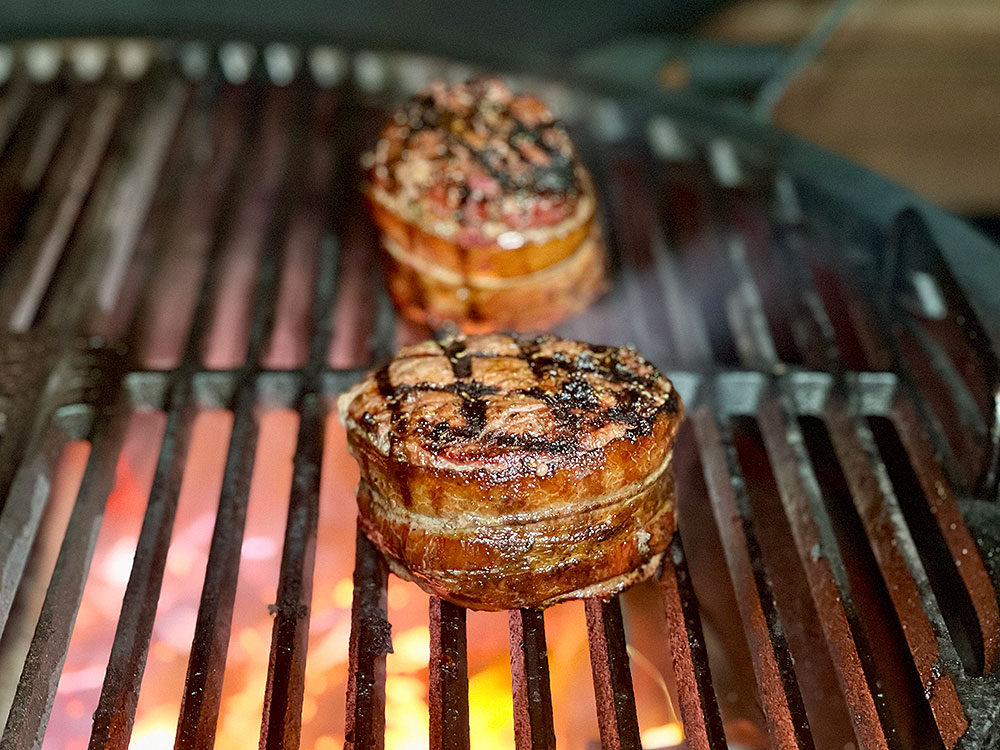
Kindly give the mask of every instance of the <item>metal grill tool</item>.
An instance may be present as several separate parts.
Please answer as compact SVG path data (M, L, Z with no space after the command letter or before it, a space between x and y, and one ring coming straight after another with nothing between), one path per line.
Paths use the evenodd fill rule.
M634 344L675 379L690 413L676 449L681 524L657 583L688 748L726 748L721 670L711 663L706 633L730 626L728 659L745 664L755 684L743 688L772 747L993 747L1000 743L996 540L987 531L997 520L1000 253L963 226L877 178L763 128L653 96L617 99L551 80L518 78L559 109L600 184L616 285L606 298L560 331L586 340ZM190 578L201 594L184 691L177 698L176 747L214 746L261 408L292 408L299 422L260 728L261 748L299 747L315 559L325 422L334 397L405 338L378 279L374 238L356 196L356 160L391 105L434 75L463 75L468 69L428 58L317 50L271 49L259 63L245 47L182 49L155 47L150 64L40 74L17 61L0 94L0 504L0 632L7 626L44 513L56 455L69 440L88 440L91 452L21 670L0 748L38 747L44 736L130 414L153 409L167 415L162 442L88 746L125 749L129 743L195 417L206 408L230 412L232 427L207 567ZM391 648L386 566L360 533L355 554L345 746L377 749L384 744L385 656ZM601 745L610 748L640 747L630 663L628 611L616 600L585 605ZM431 598L429 692L431 748L476 747L469 725L466 612ZM508 613L515 735L518 747L551 748L555 740L543 613L527 610ZM219 294L240 273L242 295Z

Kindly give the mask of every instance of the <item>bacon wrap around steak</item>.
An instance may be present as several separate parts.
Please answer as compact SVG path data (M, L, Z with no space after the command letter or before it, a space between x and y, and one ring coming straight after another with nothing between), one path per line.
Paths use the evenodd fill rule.
M437 82L405 104L386 125L373 149L362 159L367 175L365 193L386 252L388 287L402 314L433 327L452 320L468 331L546 327L584 307L604 289L605 248L595 216L596 200L592 180L577 156L566 131L542 102L533 96L516 95L498 78L484 77L453 85Z
M361 527L399 575L413 580L429 592L466 607L492 610L547 606L569 598L610 596L654 571L674 529L674 482L669 460L683 408L671 383L632 349L596 346L547 336L457 335L404 348L390 363L373 372L340 398L339 411L362 474L358 492Z

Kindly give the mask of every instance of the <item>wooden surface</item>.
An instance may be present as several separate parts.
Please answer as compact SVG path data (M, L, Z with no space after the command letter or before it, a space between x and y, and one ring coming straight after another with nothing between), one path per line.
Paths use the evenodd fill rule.
M845 155L905 185L952 211L969 214L1000 214L1000 0L858 0L817 59L799 74L774 113L778 125ZM791 0L747 0L715 16L701 32L708 38L737 42L777 42L793 45L813 28L830 5L829 1Z

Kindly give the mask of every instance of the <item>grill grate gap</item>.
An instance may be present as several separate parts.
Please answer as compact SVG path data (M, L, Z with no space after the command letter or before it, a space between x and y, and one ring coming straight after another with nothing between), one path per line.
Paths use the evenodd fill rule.
M55 566L60 544L81 485L91 450L89 441L71 440L61 446L52 469L51 488L47 493L32 545L27 557L19 586L10 607L10 612L0 638L0 675L0 720L6 721L33 633L42 608L45 589Z
M738 604L728 572L718 561L725 559L724 552L707 498L709 494L691 423L686 421L679 432L673 461L678 490L678 524L685 543L686 564L690 570L691 583L706 637L707 662L697 662L700 668L708 665L723 720L740 720L745 724L763 727L764 720L755 686L753 662L740 619ZM767 741L760 735L758 745Z
M773 589L782 627L794 660L795 672L817 747L841 747L854 740L850 716L835 676L836 671L828 653L822 627L810 594L809 584L791 540L793 535L780 500L779 490L764 448L764 439L755 417L735 416L731 418L733 444L737 454L757 537Z
M929 706L923 697L923 687L906 649L906 640L882 577L878 573L878 564L870 548L865 542L865 531L853 504L849 488L823 421L817 416L805 416L798 419L807 450L827 507L850 582L850 592L864 618L858 624L868 645L863 654L867 679L871 691L882 696L887 709L882 722L894 748L943 747Z
M736 284L730 265L725 259L724 238L717 227L711 196L711 188L706 165L702 162L695 163L669 162L660 165L659 183L665 206L663 221L668 238L679 254L691 298L700 309L711 348L712 361L726 367L737 366L740 362L739 352L730 327L724 301Z
M970 674L981 674L983 667L983 641L971 600L932 514L930 507L892 423L887 417L870 416L867 420L890 478L897 497L948 629L964 668Z
M109 422L102 437L99 430L95 437L96 455L111 465L98 468L98 478L87 483L90 488L77 504L78 521L72 518L64 546L65 562L58 565L56 575L62 570L69 579L63 583L54 581L49 595L56 610L50 618L56 627L64 629L65 644L49 634L44 638L52 660L59 661L65 648L65 659L42 748L61 750L74 738L87 738L91 728L91 716L99 698L101 678L111 650L115 619L127 583L128 565L134 553L163 435L165 416L161 411L133 411L128 415L120 451L114 440L116 426ZM79 608L71 634L68 622L77 599L63 595L78 575ZM51 686L50 675L55 671L42 669L38 678ZM101 483L115 481L105 503ZM90 531L99 520L102 525L96 540Z
M808 720L794 672L791 653L778 618L774 594L751 518L744 482L740 479L738 457L729 436L729 425L720 423L706 408L690 413L699 443L709 496L753 664L761 705L772 742L792 747L813 748Z

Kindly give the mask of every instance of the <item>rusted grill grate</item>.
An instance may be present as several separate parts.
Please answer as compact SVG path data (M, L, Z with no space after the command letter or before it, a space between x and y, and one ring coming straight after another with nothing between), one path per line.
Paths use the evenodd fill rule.
M998 380L995 321L964 296L920 211L906 212L884 227L783 164L793 160L763 137L733 133L707 115L656 112L653 101L620 102L537 79L526 82L561 107L602 187L616 283L609 296L562 332L593 341L631 342L672 374L690 410L676 450L681 526L655 590L689 748L724 748L729 718L745 717L776 747L981 747L998 742L996 660L999 625L989 522L996 520ZM196 82L178 76L171 60L158 61L141 78L33 83L18 69L0 93L2 224L0 228L0 492L0 654L19 671L0 748L37 747L54 721L53 704L129 422L139 412L164 414L163 435L89 737L89 748L129 745L198 414L219 409L232 417L207 563L185 579L201 591L183 691L175 697L176 747L214 746L263 412L290 409L298 421L260 724L261 748L300 746L311 615L314 608L320 487L330 408L337 393L414 332L398 324L377 278L373 236L356 199L355 156L396 98L448 64L400 56L358 56L356 82L300 77L278 87L257 70L238 83L226 58ZM363 749L384 744L388 573L374 548L359 534L356 541L346 700L346 745ZM630 661L630 596L584 604L600 742L611 749L641 745ZM431 747L475 747L470 731L466 612L431 598L428 705ZM515 739L520 747L553 747L556 736L543 613L527 610L508 613ZM69 441L88 441L89 457L36 611L24 603L59 452ZM351 510L339 508L339 524L353 529Z

